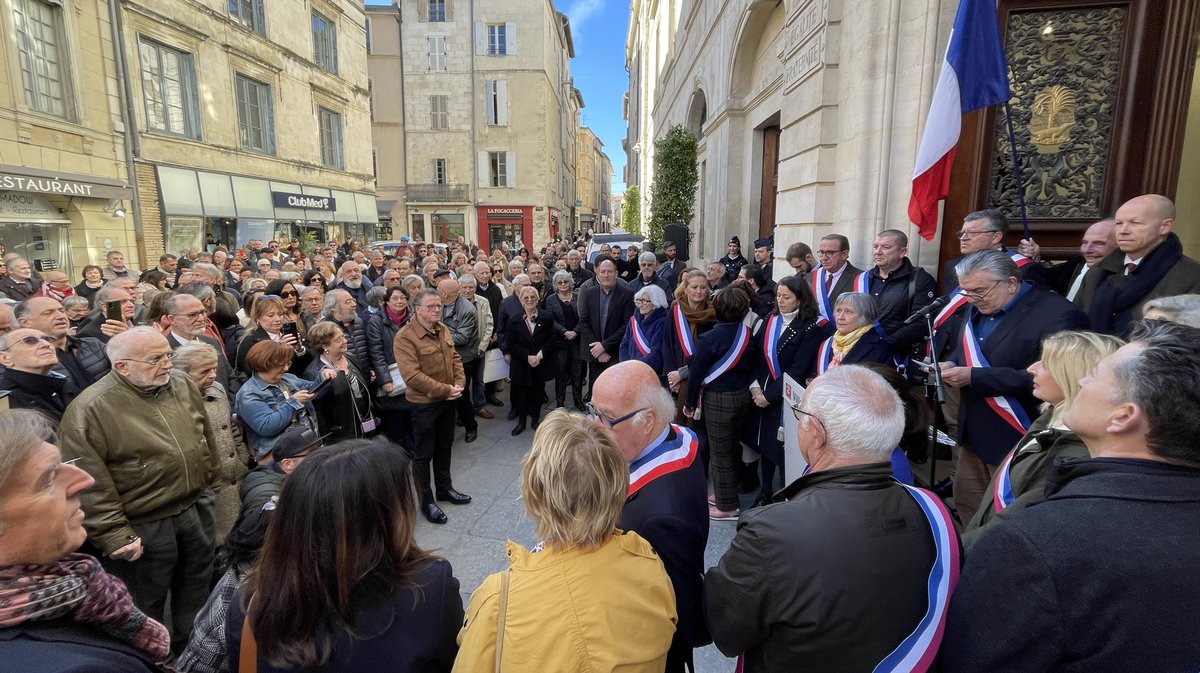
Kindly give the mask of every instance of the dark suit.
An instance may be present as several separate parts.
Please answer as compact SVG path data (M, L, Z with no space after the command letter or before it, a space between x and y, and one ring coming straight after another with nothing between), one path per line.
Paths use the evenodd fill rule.
M620 344L624 337L628 322L634 310L633 293L629 288L618 283L610 291L607 304L607 314L604 320L601 319L601 287L597 284L592 284L581 291L579 297L579 319L578 329L582 359L589 364L589 378L592 386L601 372L618 361ZM607 363L600 363L590 353L590 344L594 342L601 342L604 350L611 358Z
M616 527L622 530L636 532L648 541L662 560L675 592L679 623L668 655L666 672L683 671L682 662L691 660L691 649L712 642L704 621L703 592L704 555L710 528L706 503L707 483L703 462L697 457L690 466L658 477L643 486L627 499ZM668 440L674 439L678 431L673 427L668 430Z
M833 285L828 295L830 307L835 305L838 297L843 293L854 291L854 281L863 270L856 267L848 261L841 275ZM814 278L818 278L822 267L818 266L807 275L806 281L811 289L814 285ZM821 299L818 295L818 306L822 305ZM819 291L824 292L824 287L818 287ZM833 315L827 316L832 321Z
M219 342L209 336L201 336L196 339L210 346L216 351L218 361L216 382L221 384L225 389L232 407L236 398L236 392L240 385L240 380L235 380L229 363ZM177 350L181 345L177 337L168 332L167 340L172 351Z
M1062 296L1066 297L1077 276L1086 273L1088 269L1085 265L1085 260L1080 256L1076 256L1062 263L1050 267L1045 270L1046 283L1051 290Z
M1026 285L1027 291L1000 321L993 332L982 342L981 350L991 366L971 369L971 384L962 388L958 417L960 441L988 465L998 465L1023 435L993 412L985 400L990 396L1007 395L1017 399L1030 419L1037 417L1040 403L1032 394L1032 376L1025 369L1040 358L1042 339L1062 330L1088 329L1088 317L1070 302L1046 289ZM966 311L958 327L952 360L961 366L965 362L961 342L966 320L981 318L973 307Z

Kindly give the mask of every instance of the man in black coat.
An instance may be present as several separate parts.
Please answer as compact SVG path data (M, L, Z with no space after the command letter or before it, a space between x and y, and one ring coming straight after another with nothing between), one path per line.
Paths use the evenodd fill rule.
M1069 300L1073 301L1082 287L1082 282L1087 272L1102 260L1116 248L1115 229L1115 220L1107 219L1093 223L1084 233L1080 248L1080 256L1073 257L1059 264L1048 267L1045 271L1046 281L1049 288ZM1037 261L1040 257L1040 247L1032 240L1023 240L1019 247L1019 253Z
M1088 328L1087 316L1064 298L1020 278L1020 270L1006 253L988 249L968 256L957 266L958 281L970 306L965 308L953 337L951 359L941 363L944 384L960 389L961 401L958 410L958 437L961 447L955 482L955 505L964 521L973 517L996 469L1037 415L1040 401L1032 395L1033 378L1026 368L1039 359L1042 340L1056 331Z
M1200 529L1200 419L1195 410L1200 403L1200 329L1166 323L1138 325L1131 342L1100 362L1092 375L1084 379L1064 421L1086 444L1092 459L1057 463L1048 475L1044 502L1020 511L982 536L972 550L951 602L939 670L952 672L1149 671L1193 671L1200 668L1200 639L1196 638L1197 613L1200 609L1200 583L1193 580L1200 556L1195 530Z
M584 288L579 295L579 310L580 318L578 326L581 354L589 369L589 395L600 373L617 362L620 344L624 337L629 320L634 310L633 293L628 287L617 282L617 269L614 259L605 260L598 258L595 269L595 284Z
M948 511L929 493L901 485L891 477L889 458L904 429L904 405L881 375L859 366L841 365L814 380L795 412L800 455L808 464L807 474L786 487L775 503L742 513L732 545L717 565L706 572L705 589L708 623L715 645L728 656L744 653L745 673L834 671L925 670L897 665L891 654L910 662L926 660L937 650L951 578L957 573L958 541ZM881 666L886 657L893 665Z
M613 366L598 378L591 403L601 421L610 427L617 445L630 465L630 489L617 528L636 532L648 541L662 560L675 592L679 623L667 656L665 672L677 673L692 669L692 649L712 642L704 622L703 597L704 554L709 532L707 513L707 481L702 460L698 459L698 438L692 430L670 423L675 414L675 402L659 382L657 373L642 361L626 361ZM612 425L610 421L632 414L629 420Z
M504 296L500 286L493 282L491 265L485 261L479 261L474 264L473 271L477 284L476 293L486 298L493 318L498 318L500 311L500 306ZM484 384L486 402L495 406L503 406L496 396L496 382L492 381ZM488 351L499 347L499 327L497 323L489 339Z
M908 317L934 300L936 291L936 280L922 268L913 265L907 256L908 237L904 232L894 229L881 231L875 238L872 245L874 266L867 271L867 290L876 301L878 312L877 319L885 332L891 336L894 344L907 345L919 342L925 336L926 328L924 321L917 321L906 327L903 323Z
M1008 221L998 210L982 210L970 213L965 218L961 229L957 234L962 255L947 262L944 268L942 278L942 292L948 293L959 285L955 268L967 255L984 250L998 250L1010 256L1020 269L1022 280L1045 286L1046 282L1044 267L1018 252L1008 250L1003 243L1008 230Z

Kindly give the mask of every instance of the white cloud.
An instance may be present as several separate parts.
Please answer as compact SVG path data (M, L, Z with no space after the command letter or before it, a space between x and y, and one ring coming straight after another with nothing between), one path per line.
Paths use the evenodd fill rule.
M582 25L603 8L604 4L604 0L576 0L565 12L568 16L573 34L578 36Z

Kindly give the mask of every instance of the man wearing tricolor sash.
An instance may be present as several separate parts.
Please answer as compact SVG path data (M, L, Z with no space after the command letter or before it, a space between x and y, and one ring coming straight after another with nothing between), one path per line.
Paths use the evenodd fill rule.
M944 383L961 391L958 418L959 459L954 483L955 505L963 521L973 517L997 467L1037 416L1038 401L1032 394L1033 380L1026 368L1039 358L1042 339L1062 330L1088 328L1087 316L1070 302L1046 289L1021 280L1016 263L1002 251L986 250L970 254L959 263L956 272L961 294L969 303L952 338L953 355L941 364Z
M817 300L819 311L822 317L829 321L833 321L833 307L841 293L855 291L855 282L863 271L849 262L850 247L848 238L837 234L823 236L819 244L817 254L819 266L809 274L809 283Z
M811 383L798 407L785 411L796 415L800 457L810 465L807 473L777 494L775 503L743 513L729 551L705 576L708 621L715 644L725 655L741 657L745 673L800 673L822 671L927 671L941 641L946 612L959 572L960 547L951 516L941 501L927 491L902 485L891 477L890 456L904 430L904 407L895 392L879 374L857 365L836 367Z
M1021 279L1039 286L1046 286L1045 268L1027 257L1014 250L1009 250L1003 245L1008 229L1008 221L999 211L990 209L969 213L965 218L961 229L956 235L959 241L961 257L950 260L944 268L942 279L942 291L948 293L954 290L958 285L956 267L967 255L984 250L998 250L1010 256L1020 269Z
M642 361L621 362L606 371L597 379L591 403L596 420L610 428L619 448L630 465L630 488L618 525L623 530L636 532L649 542L662 560L675 592L679 624L667 657L666 673L677 673L692 669L692 649L712 642L704 622L702 587L705 551L709 528L706 499L706 480L702 460L698 459L698 437L691 429L669 423L675 414L675 404L670 394L660 385L656 372Z

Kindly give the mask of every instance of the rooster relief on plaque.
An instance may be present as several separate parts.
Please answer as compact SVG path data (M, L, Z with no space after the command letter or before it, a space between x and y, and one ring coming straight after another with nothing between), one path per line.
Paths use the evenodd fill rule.
M1098 218L1101 197L1108 168L1112 126L1122 62L1127 11L1124 7L1098 7L1009 13L1005 48L1008 59L1014 132L1020 161L1028 214L1032 218ZM1001 110L997 116L990 177L990 204L1015 216L1019 209L1007 123Z

